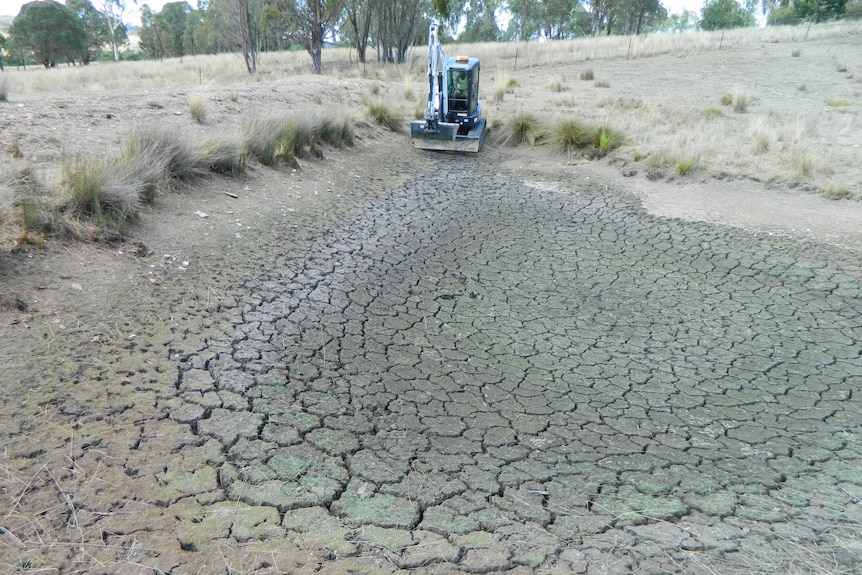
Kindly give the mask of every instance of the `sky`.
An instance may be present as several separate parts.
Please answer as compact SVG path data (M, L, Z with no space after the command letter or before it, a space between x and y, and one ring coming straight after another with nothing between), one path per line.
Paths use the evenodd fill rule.
M17 16L22 5L33 0L0 0L0 15L5 16ZM140 12L139 8L135 6L133 0L127 0L126 4L128 7L124 21L128 23L140 25ZM161 9L162 5L172 0L142 0L137 4L141 5L145 4L157 12ZM98 7L101 0L91 0L92 5ZM194 6L197 0L192 0L188 3ZM64 5L66 0L55 0Z
M667 9L669 14L678 14L687 9L696 13L699 15L704 0L661 0L663 6ZM15 16L19 13L21 6L32 0L0 0L0 15L5 16ZM125 23L140 24L140 18L139 9L134 6L133 0L127 0L127 5L131 8L124 19ZM156 12L160 11L163 4L174 0L143 0L138 3L141 5L146 4ZM188 0L189 4L194 6L197 2L194 0ZM91 0L92 3L97 6L100 0ZM64 4L66 0L57 0Z

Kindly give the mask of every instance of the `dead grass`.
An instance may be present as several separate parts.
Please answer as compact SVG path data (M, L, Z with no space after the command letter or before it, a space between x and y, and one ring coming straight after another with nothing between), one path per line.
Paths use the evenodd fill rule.
M399 111L389 105L379 102L373 102L368 105L368 113L373 122L386 128L394 132L401 132L404 128L404 121Z
M205 124L207 115L206 108L206 102L202 95L194 95L189 98L189 112L193 120L201 124Z
M759 110L766 102L752 110L753 97L738 87L721 98L736 114L725 114L719 106L692 108L632 95L606 80L595 81L593 67L581 68L577 77L594 85L579 85L577 97L561 99L556 105L576 112L580 125L595 126L589 149L599 156L627 147L651 163L688 174L688 158L695 158L698 173L738 174L795 185L812 180L829 196L849 196L827 182L841 166L854 163L853 156L840 155L832 144L862 130L862 121L847 98L827 99L825 107L833 113L802 116L792 111ZM16 188L0 187L0 209L19 209L25 228L50 232L62 227L57 218L65 212L90 219L101 214L134 214L140 205L153 202L161 191L212 174L240 174L252 158L268 166L319 153L320 146L351 145L356 135L353 119L296 118L270 112L245 112L239 128L201 136L163 131L151 126L135 128L109 169L93 158L79 157L69 160L59 184L44 184L54 189L55 196L29 193L22 198ZM578 139L558 125L556 130L538 125L537 118L507 107L506 94L519 106L519 74L540 66L540 70L624 58L635 59L670 53L683 55L716 50L720 40L724 48L780 42L801 43L806 32L811 40L862 33L862 23L842 22L809 29L779 28L679 35L653 35L631 38L602 37L541 44L479 44L460 46L457 50L496 63L492 73L483 77L483 86L490 79L494 85L492 99L496 138L505 145L537 145L545 141L568 153L580 146ZM249 79L236 55L225 55L161 62L126 62L47 70L9 70L0 77L0 95L8 95L8 85L15 85L15 94L95 92L112 89L240 85L300 76L308 71L307 55L301 52L263 53L259 73ZM365 89L388 103L368 103L367 113L372 122L396 131L403 131L401 100L421 112L422 105L410 99L414 93L424 94L424 59L419 51L408 66L357 65L348 49L335 48L326 52L325 72L340 78L363 78ZM210 121L205 96L197 93L188 96L189 115L201 128ZM544 84L547 91L558 92L568 89L557 72ZM10 155L21 160L21 149L15 136L5 146ZM225 91L230 102L240 102L238 88ZM832 60L826 63L847 74L848 68L843 62ZM391 105L387 98L393 94L404 96ZM625 143L618 134L637 135ZM610 95L598 97L593 87ZM815 56L806 49L806 62Z
M541 136L542 130L538 118L533 114L526 112L519 112L507 121L502 121L501 125L495 132L497 141L505 146L516 146L523 145L534 146Z

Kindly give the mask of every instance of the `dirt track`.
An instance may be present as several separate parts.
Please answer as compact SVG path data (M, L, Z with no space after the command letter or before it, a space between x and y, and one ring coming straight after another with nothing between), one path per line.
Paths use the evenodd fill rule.
M49 573L390 573L744 573L861 572L860 322L859 207L784 190L778 217L764 188L750 181L651 182L599 163L572 164L540 152L489 149L478 156L427 154L407 149L405 136L386 136L365 126L356 148L304 163L302 171L257 168L243 179L221 179L162 198L120 246L60 246L0 256L2 294L20 297L30 309L1 311L0 442L0 571ZM114 122L171 121L184 94L152 95L166 107L128 108ZM102 102L76 98L87 109L67 123L86 144L89 125L102 126ZM24 139L26 157L56 157L48 130ZM233 123L241 106L222 101L213 122ZM823 215L837 206L845 219L840 230Z

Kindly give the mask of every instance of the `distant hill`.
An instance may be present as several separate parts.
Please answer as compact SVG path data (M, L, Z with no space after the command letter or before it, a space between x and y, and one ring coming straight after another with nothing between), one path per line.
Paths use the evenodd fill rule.
M13 14L12 16L6 15L0 15L0 32L4 33L8 30L12 23L15 17Z

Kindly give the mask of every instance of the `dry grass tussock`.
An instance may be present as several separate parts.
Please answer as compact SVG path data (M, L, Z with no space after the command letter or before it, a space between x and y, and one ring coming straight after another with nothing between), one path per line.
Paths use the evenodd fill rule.
M65 67L49 70L39 68L9 69L0 78L0 88L8 77L9 95L52 92L76 93L131 89L154 89L173 86L210 89L217 87L229 91L232 84L263 83L300 76L311 72L309 58L304 51L261 53L258 63L258 72L252 75L246 74L240 54L197 56L161 61L126 62L97 62L85 67ZM862 22L843 21L810 27L775 27L680 34L661 34L584 38L548 43L497 43L459 44L447 46L447 54L464 53L491 62L501 71L625 58L634 59L672 53L683 55L747 45L782 42L786 43L837 37L862 33ZM370 78L390 82L407 82L406 78L424 79L427 65L427 47L418 46L409 53L410 65L407 70L401 66L373 63L361 64L356 61L352 49L335 48L325 51L324 73L339 78Z
M482 59L487 59L510 70L541 66L568 65L575 63L619 59L634 59L667 54L688 55L740 46L779 43L801 42L807 37L808 41L826 38L833 38L862 33L862 22L842 21L836 23L813 26L808 30L804 27L783 27L749 28L709 32L702 31L683 34L654 34L635 36L615 36L595 38L583 38L545 43L515 43L501 44L487 43L458 45L458 51Z
M59 167L45 166L38 172L28 169L21 174L0 176L0 217L16 220L10 227L20 230L16 238L16 243L40 243L48 235L90 240L110 238L123 234L145 205L155 202L160 194L198 181L213 174L234 175L244 172L250 156L265 165L288 164L305 155L319 155L319 147L325 145L340 147L353 144L355 136L354 120L348 116L295 117L266 111L259 111L247 117L241 130L222 130L202 136L195 136L160 125L137 126L128 134L125 145L115 157L80 155L65 159Z
M651 92L638 97L609 69L629 60L671 53L685 55L743 46L843 37L862 33L862 22L843 22L810 27L785 27L671 35L588 38L549 43L480 44L448 46L449 54L466 53L484 59L483 100L498 141L510 145L550 143L563 152L599 157L609 153L645 162L652 173L740 175L792 185L808 185L815 180L831 198L854 196L836 183L835 173L844 165L856 161L853 156L835 154L833 143L862 132L862 121L853 106L824 106L822 111L803 115L792 109L771 109L769 100L747 86L722 86L705 106L654 99ZM246 111L239 127L209 127L204 137L147 127L135 129L118 155L105 161L81 156L68 159L51 174L36 174L53 193L35 193L16 178L0 180L0 214L19 206L23 228L38 233L56 233L70 217L88 219L121 231L144 204L153 202L161 191L212 174L241 174L250 158L266 165L294 163L297 157L319 154L320 146L352 145L357 122L347 114L331 112L312 117L292 117L275 111ZM201 56L163 62L95 63L86 67L8 70L0 77L0 93L12 99L18 94L49 92L59 94L180 87L189 93L188 113L199 125L209 124L208 100L198 94L221 94L232 103L251 85L307 75L309 60L305 52L262 53L257 74L245 74L239 55ZM326 50L325 72L338 78L364 78L373 81L365 112L371 122L397 132L405 129L404 114L420 113L424 98L411 99L410 94L425 94L425 47L416 47L407 66L357 64L350 49ZM536 89L546 94L539 110L522 111ZM586 95L597 87L585 81L567 83L565 78L593 79L597 74L604 78L600 94ZM558 121L557 126L539 125L535 113ZM727 108L719 105L722 92L728 94ZM527 80L532 73L542 81Z

